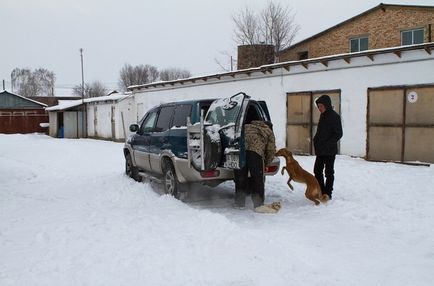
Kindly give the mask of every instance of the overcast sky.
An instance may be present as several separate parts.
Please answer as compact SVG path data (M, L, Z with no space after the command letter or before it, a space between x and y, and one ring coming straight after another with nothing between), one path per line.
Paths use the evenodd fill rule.
M110 88L116 88L119 77L119 72L125 63L133 65L150 64L159 68L176 67L188 69L195 75L203 75L222 71L215 59L230 67L230 58L225 54L232 54L236 59L236 46L233 40L233 24L231 16L248 6L257 12L266 6L268 0L66 0L1 0L0 17L2 24L0 52L0 79L5 79L7 89L9 89L11 71L16 67L33 69L41 67L51 70L56 74L57 95L70 92L68 88L81 83L80 47L84 49L84 74L86 82L98 80ZM301 29L296 38L297 42L378 5L382 1L372 0L274 0L290 7L296 15L295 19ZM434 5L434 0L401 1L397 0L386 4Z

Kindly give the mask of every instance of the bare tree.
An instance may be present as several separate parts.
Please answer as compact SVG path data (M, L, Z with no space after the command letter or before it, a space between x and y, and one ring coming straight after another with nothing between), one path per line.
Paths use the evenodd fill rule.
M167 68L160 71L160 80L165 81L167 81L179 79L191 77L191 73L187 70L186 69L174 68Z
M220 56L221 55L219 58L215 57L214 60L221 70L228 72L233 71L234 69L234 65L236 68L237 60L237 59L232 56L232 54L227 51L222 51L224 52L220 52Z
M232 19L235 25L235 32L234 30L235 42L239 45L254 44L258 44L260 41L260 27L259 18L255 15L253 11L247 7L238 14L232 17Z
M128 86L144 84L156 81L159 77L159 73L157 68L151 65L144 65L132 66L129 64L125 64L123 68L122 68L120 72L119 86L123 91L127 90Z
M269 44L275 46L275 56L277 57L280 51L290 46L300 28L298 24L295 21L295 15L289 7L285 7L280 4L275 4L272 2L268 2L267 6L257 15L247 8L237 15L232 17L235 25L234 33L235 37L234 39L237 45L254 44Z
M23 96L27 97L36 96L54 96L55 74L47 69L41 68L35 70L15 68L11 73L11 78L12 90Z
M275 54L277 57L280 51L290 46L295 37L299 30L299 26L295 22L295 16L292 12L292 10L287 7L283 7L280 3L276 4L269 2L267 7L261 12L261 37L266 44L270 44L275 46Z
M89 84L86 83L84 86L84 96L85 98L94 97L98 97L107 95L108 91L107 89L102 83L98 81L95 81ZM72 90L73 95L82 97L82 86L81 84L73 87L73 92Z

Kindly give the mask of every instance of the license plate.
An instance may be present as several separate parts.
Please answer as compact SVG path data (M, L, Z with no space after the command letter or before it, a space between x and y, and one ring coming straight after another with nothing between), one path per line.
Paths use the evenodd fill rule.
M239 155L237 154L226 154L226 161L224 163L224 167L232 169L239 169Z

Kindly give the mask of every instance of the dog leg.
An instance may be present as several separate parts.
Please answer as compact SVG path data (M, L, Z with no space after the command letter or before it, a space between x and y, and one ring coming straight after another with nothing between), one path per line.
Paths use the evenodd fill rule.
M316 206L320 204L320 202L317 197L313 195L313 190L312 190L308 187L306 190L305 194L306 198L314 202Z
M295 190L294 189L291 183L290 183L292 179L293 178L289 177L289 181L288 179L287 184L291 190Z
M284 170L286 170L286 169L285 165L284 167L282 167L281 171L281 175L284 175Z

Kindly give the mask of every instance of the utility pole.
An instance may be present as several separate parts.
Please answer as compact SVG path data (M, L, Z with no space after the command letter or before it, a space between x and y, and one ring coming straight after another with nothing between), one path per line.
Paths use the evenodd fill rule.
M87 134L86 125L87 127L86 120L86 107L84 103L84 76L83 57L83 50L81 47L80 49L81 66L81 70L82 84L81 83L82 90L81 94L82 100L82 109L81 107L82 113L82 137L87 137L86 134ZM78 134L77 135L78 137Z
M81 63L81 69L82 85L81 83L82 91L81 93L82 97L82 103L84 103L84 76L83 59L83 50L81 47L79 51L80 51Z

